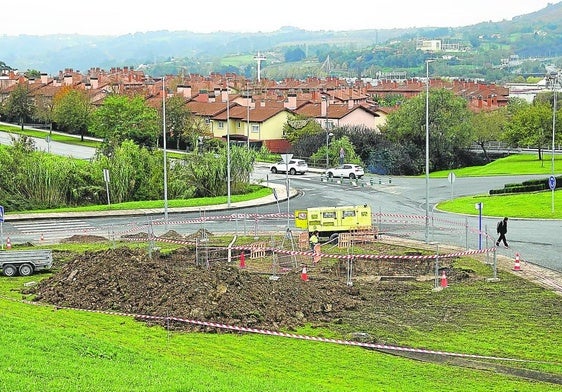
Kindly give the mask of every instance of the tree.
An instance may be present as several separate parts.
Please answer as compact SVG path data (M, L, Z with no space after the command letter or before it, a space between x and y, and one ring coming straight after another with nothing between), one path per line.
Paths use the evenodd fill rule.
M345 155L345 162L363 165L361 158L357 154L353 145L348 136L344 136L337 139L333 138L328 144L328 147L325 142L321 146L311 157L312 162L321 162L322 160L326 161L326 156L328 156L328 166L330 167L340 164L338 163L340 150L343 148ZM328 154L326 154L326 149L328 149Z
M53 108L52 115L53 119L57 124L60 129L72 134L80 134L82 142L88 128L89 118L92 111L88 95L85 91L76 89L71 87L65 87L55 94L53 101Z
M33 112L33 117L34 121L40 122L44 124L49 124L51 130L52 129L53 113L53 104L52 100L47 97L43 95L37 95L35 98L35 106Z
M126 140L131 140L140 146L144 146L148 148L155 148L160 129L159 118L157 110L148 106L140 96L132 97L117 95L110 95L105 100L101 106L93 112L90 118L90 130L93 135L103 138L103 144L101 148L101 152L107 155L112 153L114 149L120 145Z
M507 125L508 117L506 108L501 108L493 111L476 113L471 116L471 124L475 142L482 148L486 161L490 162L485 146L487 142L501 140L503 132Z
M27 83L19 83L9 96L3 106L3 113L10 119L15 119L20 123L22 132L24 129L24 124L26 120L30 118L33 112L33 107L32 98Z
M542 151L549 143L552 133L552 109L548 103L543 101L535 101L534 103L518 108L508 125L504 136L504 140L514 147L530 147L537 148L539 161L543 159Z
M290 49L285 52L285 61L288 62L297 62L302 60L306 58L306 54L305 53L302 49L298 48L293 48L295 49Z
M472 140L470 124L465 120L471 116L465 99L457 96L451 91L444 89L431 89L429 95L429 163L431 170L441 170L455 168L461 166L458 152L469 147ZM402 145L413 144L420 152L425 151L426 135L426 94L421 94L404 102L399 109L388 116L386 131L389 140ZM419 173L424 170L420 166Z
M212 136L209 127L201 117L193 115L190 110L186 107L184 98L180 96L174 96L166 99L166 130L170 135L176 139L176 149L179 149L180 141L188 141L194 151L197 148L199 137Z

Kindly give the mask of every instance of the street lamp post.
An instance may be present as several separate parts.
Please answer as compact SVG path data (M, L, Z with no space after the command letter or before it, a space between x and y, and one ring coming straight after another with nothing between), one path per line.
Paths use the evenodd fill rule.
M167 152L166 129L166 96L165 79L164 75L162 79L163 107L163 165L164 187L164 212L165 222L167 226L168 220L168 202L167 179Z
M227 207L230 208L231 206L231 169L230 148L230 134L229 119L230 115L229 102L228 85L227 81L226 91L227 115L226 123L227 137Z
M248 84L246 86L246 92L247 112L247 148L249 151L250 147L250 107L251 101L252 101Z
M556 88L559 82L558 72L556 72L556 75L552 75L553 77L552 81L553 95L553 112L552 135L552 160L551 165L552 175L554 175L554 164L555 142L555 136L556 122L557 100L557 92Z
M556 122L557 100L557 92L556 88L560 80L558 70L551 72L547 75L547 79L550 83L553 93L553 111L552 134L552 146L551 167L551 171L552 177L554 177L555 165L555 161L554 157L555 151L555 138ZM552 189L551 213L554 213L554 189Z
M425 119L425 185L425 242L428 243L429 241L429 60L426 60L426 86Z
M333 135L333 133L329 132L329 130L327 127L326 132L326 169L330 168L329 167L329 140Z

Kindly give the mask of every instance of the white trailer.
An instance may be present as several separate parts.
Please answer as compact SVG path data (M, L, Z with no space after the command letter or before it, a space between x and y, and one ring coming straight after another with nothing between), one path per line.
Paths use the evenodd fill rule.
M31 275L35 272L51 268L53 262L52 255L52 250L22 250L20 251L9 250L5 251L0 251L0 268L5 276L12 277L18 275L23 276L27 276Z

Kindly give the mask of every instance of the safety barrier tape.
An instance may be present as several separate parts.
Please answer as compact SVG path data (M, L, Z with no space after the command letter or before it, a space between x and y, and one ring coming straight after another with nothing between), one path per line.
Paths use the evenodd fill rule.
M417 255L402 255L358 254L347 255L327 254L320 253L319 256L326 258L341 259L381 259L385 260L390 259L407 259L414 260L444 258L449 258L493 252L496 248L487 248L478 250L470 250L459 252L443 254ZM149 240L168 243L178 244L193 245L192 241L156 237L152 238L123 238L123 240L130 241L144 242ZM297 251L274 248L274 247L261 247L258 249L268 252L290 255L301 255L313 257L316 254L312 251ZM231 250L251 251L256 249L257 246L247 245L245 246L234 246L230 247ZM228 247L215 247L219 249L229 250Z
M338 339L334 339L304 335L287 333L263 329L251 328L220 323L196 320L170 316L160 316L109 311L96 310L59 306L57 304L56 309L61 309L127 317L138 319L164 321L170 321L215 328L233 331L242 332L295 339L360 347L378 350L396 351L418 353L444 356L502 361L529 363L556 364L556 362L543 361L504 357L473 354L461 353L436 350L422 349L404 346L396 346ZM2 299L39 306L54 306L47 304L23 300L0 296Z
M90 233L97 232L101 233L111 230L111 234L118 236L123 235L137 231L147 231L150 226L170 225L199 224L208 222L225 221L232 221L244 219L253 221L283 219L292 218L293 214L281 213L265 213L263 214L253 213L247 214L231 214L225 215L203 216L196 218L172 221L165 221L163 218L155 219L145 223L140 222L127 225L128 227L122 230L114 230L114 228L85 228L75 233ZM377 212L372 215L376 218L372 221L376 224L395 224L416 225L423 224L425 220L425 215L413 215ZM430 217L433 222L439 221L453 225L466 227L466 222L456 222L436 217ZM5 232L4 234L8 236L12 236L20 234L19 232ZM479 230L474 228L468 228L473 232ZM31 232L27 234L35 234Z

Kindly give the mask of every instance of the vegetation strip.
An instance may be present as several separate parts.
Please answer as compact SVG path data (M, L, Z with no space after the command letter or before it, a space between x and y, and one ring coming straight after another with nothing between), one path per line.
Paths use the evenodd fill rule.
M93 310L58 306L54 307L58 310L84 311L85 312L130 317L137 319L154 320L173 321L223 329L241 332L246 332L265 335L283 337L295 339L306 340L344 345L355 346L379 350L384 350L427 354L465 358L480 359L515 362L549 364L557 365L560 363L555 362L532 360L513 358L490 356L421 349L401 346L394 346L336 339L331 339L306 335L294 334L268 330L242 327L238 326L187 319L170 316L161 316L145 315L120 312ZM1 300L2 299L38 306L53 306L48 304L24 300L18 300L0 295Z

